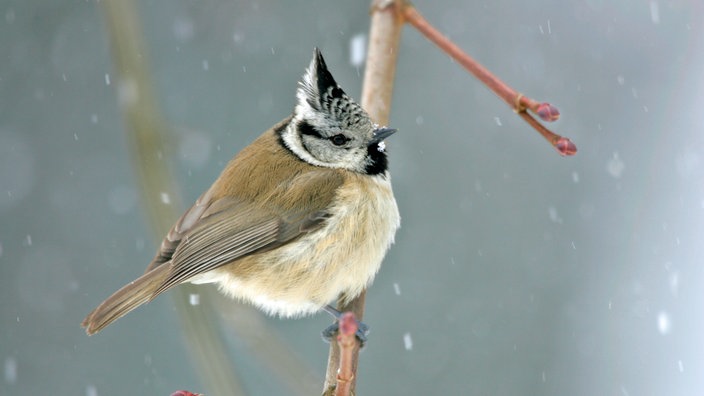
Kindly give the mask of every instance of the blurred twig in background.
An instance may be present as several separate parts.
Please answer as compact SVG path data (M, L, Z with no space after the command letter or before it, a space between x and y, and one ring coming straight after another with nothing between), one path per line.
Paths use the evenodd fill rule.
M301 360L287 342L286 342L266 324L265 319L261 312L253 307L236 302L221 293L217 293L213 299L214 305L224 323L225 328L234 330L234 336L246 343L250 350L255 351L256 358L264 363L268 370L269 376L284 385L288 395L314 395L318 393L322 379L319 373Z
M148 51L143 42L140 23L134 0L105 0L100 3L103 7L113 58L118 76L116 83L119 103L123 112L126 124L125 131L129 141L129 147L139 181L142 201L155 241L160 242L183 210L183 205L169 166L169 149L168 128L159 111L148 70ZM220 316L213 307L214 300L221 301L212 288L183 284L170 292L180 319L182 329L193 358L194 365L211 395L236 395L245 394L236 370L227 353L228 349L218 326ZM253 317L252 308L230 301L230 305L218 304L219 310L229 312L228 328L232 328L254 347L257 355L288 390L287 394L308 395L317 389L315 377L306 382L300 379L311 377L311 371L295 356L281 339L267 327L260 317ZM201 295L200 302L196 307L189 303L191 294Z
M184 209L169 165L170 143L167 124L163 119L153 90L149 72L148 51L143 42L139 17L134 0L103 0L102 4L107 24L113 58L118 76L117 86L118 98L126 124L125 129L134 166L140 184L141 200L155 241L159 242ZM193 364L211 395L244 395L244 390L233 365L227 353L228 349L218 325L221 316L216 312L229 312L223 317L236 322L238 326L227 326L235 331L236 335L254 347L256 358L262 361L291 395L310 395L320 382L317 378L310 378L312 370L300 361L281 338L266 325L252 307L232 302L224 303L223 298L210 287L196 286L186 283L174 289L170 292L180 319L182 330L193 359ZM201 295L200 302L196 308L190 304L192 294ZM301 382L304 377L311 380ZM217 310L212 307L216 301Z
M148 69L147 51L142 39L141 28L134 0L106 0L101 2L104 12L109 35L113 59L118 75L117 87L118 97L126 124L125 132L128 137L130 150L140 185L141 199L155 241L160 242L182 210L183 206L164 152L168 147L166 125L161 116L152 87ZM206 292L201 288L188 284L174 289L171 293L178 313L185 338L194 359L193 363L212 394L220 395L244 393L233 366L225 351L224 342L216 327L217 322ZM192 293L203 294L200 305L195 309L188 303Z

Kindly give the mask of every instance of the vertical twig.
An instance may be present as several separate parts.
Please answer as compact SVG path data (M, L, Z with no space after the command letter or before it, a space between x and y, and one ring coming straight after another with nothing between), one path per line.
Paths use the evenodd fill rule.
M339 321L339 333L337 337L337 343L341 353L340 360L340 365L337 376L336 396L346 396L351 394L351 386L355 376L356 370L356 366L354 360L355 354L357 353L358 345L356 338L356 333L358 329L358 323L354 314L350 312L345 312Z
M382 125L388 124L395 71L401 30L403 23L400 13L405 3L403 0L372 0L368 51L361 100L361 104L369 114L373 121ZM329 394L336 384L340 361L340 349L338 343L331 343L325 385L325 394ZM365 291L347 305L338 304L338 309L343 312L353 312L358 320L362 320L364 312ZM356 384L356 375L358 362L359 348L354 348L351 355L352 375L349 382L350 392L354 392Z

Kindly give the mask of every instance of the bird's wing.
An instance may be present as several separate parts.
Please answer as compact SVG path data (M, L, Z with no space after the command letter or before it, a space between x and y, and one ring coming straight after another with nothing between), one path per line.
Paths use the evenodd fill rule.
M172 269L169 276L155 294L181 283L196 275L201 274L253 253L266 251L277 247L300 236L318 228L328 216L327 209L334 197L337 189L343 181L339 175L331 172L306 172L306 174L280 186L276 191L272 191L271 195L279 198L269 200L263 204L257 204L235 197L228 197L212 200L207 192L178 220L164 240L158 253L148 270L171 260ZM284 204L300 199L300 191L317 192L312 199L307 199L304 204L295 205L296 209L286 208ZM279 206L273 202L284 202Z

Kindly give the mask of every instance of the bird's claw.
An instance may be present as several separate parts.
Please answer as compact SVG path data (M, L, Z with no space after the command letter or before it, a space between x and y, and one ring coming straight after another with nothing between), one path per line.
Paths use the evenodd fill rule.
M357 330L355 334L356 338L360 343L360 348L363 348L365 346L369 332L369 326L362 322L357 321ZM333 341L336 337L339 331L339 322L335 320L335 322L323 330L321 334L324 340L329 343Z

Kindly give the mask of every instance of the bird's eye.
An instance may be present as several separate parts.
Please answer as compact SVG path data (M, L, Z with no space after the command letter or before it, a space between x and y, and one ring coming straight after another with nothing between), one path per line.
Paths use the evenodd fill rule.
M337 146L341 146L345 144L349 140L345 135L341 134L338 134L331 137L330 138L331 142L335 145Z

